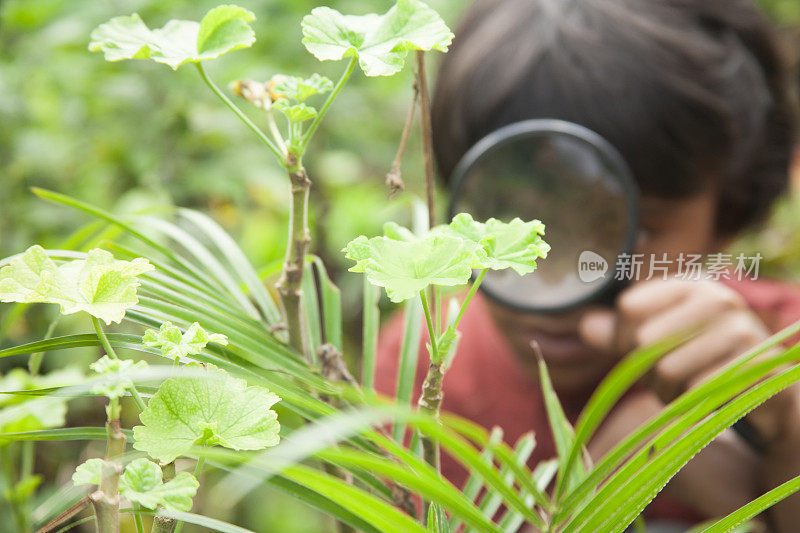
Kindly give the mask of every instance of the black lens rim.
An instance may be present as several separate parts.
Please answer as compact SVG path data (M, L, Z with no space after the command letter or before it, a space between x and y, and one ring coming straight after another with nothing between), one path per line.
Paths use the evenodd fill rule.
M459 161L451 175L450 200L448 208L448 220L452 220L456 214L456 206L461 195L471 170L494 151L518 139L555 133L573 137L589 144L599 151L618 172L625 197L629 206L627 232L622 253L632 253L639 229L639 191L629 166L618 150L602 136L590 129L575 123L558 119L545 118L520 121L502 127L488 134L472 146ZM573 301L557 306L539 306L525 305L509 301L482 285L479 289L491 299L507 307L524 312L547 314L564 312L593 302L602 301L604 296L620 284L615 275L610 277L594 291Z

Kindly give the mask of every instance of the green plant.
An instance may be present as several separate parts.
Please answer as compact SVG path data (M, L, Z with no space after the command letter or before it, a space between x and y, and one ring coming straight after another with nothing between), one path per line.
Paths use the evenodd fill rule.
M105 440L106 457L89 459L74 470L73 483L98 487L92 494L50 499L36 525L53 531L91 505L99 532L118 531L121 514L131 512L139 532L151 515L153 532L178 531L184 522L220 531L243 531L231 524L190 511L206 465L223 476L206 488L230 506L261 484L286 492L334 518L341 530L380 531L515 531L525 522L545 531L623 531L663 486L697 451L754 407L799 378L798 347L768 351L800 330L800 324L781 332L667 406L593 465L584 460L583 448L618 398L664 354L683 341L675 338L631 354L601 384L573 428L566 419L542 363L539 373L559 457L530 470L526 463L536 443L530 433L509 448L498 429L490 430L440 411L442 378L458 343L458 324L487 271L511 268L520 274L531 272L548 251L540 221L477 222L462 214L446 225L435 225L425 51L445 51L453 36L435 12L417 0L401 0L384 15L345 16L330 8L316 8L303 21L304 46L318 59L348 61L336 84L321 76L275 76L267 82L238 81L233 91L256 106L268 131L264 131L211 81L202 63L253 43L252 13L233 5L212 9L200 22L174 21L152 31L136 15L116 18L94 31L90 49L103 51L109 61L147 57L176 69L192 63L202 79L275 156L288 177L291 195L288 247L275 299L235 242L212 219L197 211L176 209L163 216L120 215L50 191L34 190L39 197L93 216L92 227L75 238L76 248L104 234L103 247L85 253L34 248L0 262L0 300L21 303L58 303L63 313L88 312L95 334L67 334L1 350L0 357L31 355L31 375L4 377L4 396L15 400L0 411L7 497L21 531L30 528L28 502L37 484L28 458L19 476L9 467L14 446L30 457L32 441ZM342 357L342 299L319 258L309 255L308 195L311 182L302 163L310 141L357 65L368 76L397 74L411 49L416 53L416 79L424 142L427 208L418 209L414 231L389 223L381 237L352 239L344 253L365 276L362 379L353 378ZM406 333L395 402L378 396L372 388L378 323L376 286L385 288L390 300L406 303ZM84 381L37 375L42 353L89 346L106 352L90 366L96 376ZM64 428L65 403L86 394L108 397L106 427ZM423 314L428 331L431 364L417 409L408 407ZM800 487L794 479L706 530L721 531L747 520ZM471 477L460 490L438 472L439 447L470 471ZM466 286L474 269L478 274L462 301L449 306L446 319L438 288ZM129 396L142 422L127 433L120 421ZM412 108L389 183L396 188ZM99 321L128 323L138 334L106 332ZM176 458L195 458L194 474L176 470ZM417 435L407 447L402 440L407 426ZM414 494L430 504L418 514ZM318 109L307 102L327 94ZM135 359L120 359L117 350L132 354ZM145 365L142 358L169 363ZM121 497L132 505L120 510Z

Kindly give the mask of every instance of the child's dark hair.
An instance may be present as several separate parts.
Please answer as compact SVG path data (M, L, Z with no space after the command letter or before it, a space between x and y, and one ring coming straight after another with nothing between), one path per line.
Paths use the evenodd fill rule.
M434 147L440 171L447 180L457 162L470 146L497 127L528 118L557 118L577 122L601 134L620 150L632 169L642 192L661 197L682 198L713 184L719 190L718 233L728 236L763 218L774 199L786 188L795 132L795 96L788 67L780 53L776 32L750 0L478 0L468 11L457 32L451 51L443 57L432 107Z

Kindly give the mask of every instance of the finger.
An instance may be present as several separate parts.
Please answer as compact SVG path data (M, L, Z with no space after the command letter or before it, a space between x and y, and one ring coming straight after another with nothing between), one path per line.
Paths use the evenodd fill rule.
M651 377L653 387L663 401L670 401L689 388L690 386L733 359L757 343L764 335L759 323L746 312L727 313L700 335L680 346L659 360L654 367Z
M638 345L649 345L674 335L715 320L724 313L731 310L745 309L746 305L739 295L728 288L716 285L705 285L680 303L644 322L636 331L634 335L634 342Z
M614 352L627 353L641 345L636 336L641 324L650 317L657 315L687 299L691 293L692 284L684 281L671 279L672 280L645 282L636 285L621 294L616 307L619 315L614 343Z
M616 333L616 326L617 320L616 313L610 310L594 310L586 313L581 319L579 323L578 329L580 337L586 345L594 349L607 353L613 350Z
M695 284L683 280L673 279L663 280L647 281L635 284L630 288L622 292L617 302L617 307L625 316L633 318L641 316L649 316L674 305L689 296L695 288Z

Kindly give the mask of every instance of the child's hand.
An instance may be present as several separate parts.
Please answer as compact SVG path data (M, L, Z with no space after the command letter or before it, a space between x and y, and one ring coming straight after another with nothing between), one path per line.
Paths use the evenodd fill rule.
M711 281L690 281L671 279L641 282L620 294L615 311L592 311L583 317L580 327L581 336L587 344L606 353L625 354L636 348L652 344L669 336L694 327L702 327L701 333L662 358L655 366L648 381L652 389L666 403L718 370L733 359L769 336L769 332L762 322L746 305L740 294L720 283ZM784 433L786 422L798 423L788 418L796 413L794 394L780 394L747 417L767 443Z

